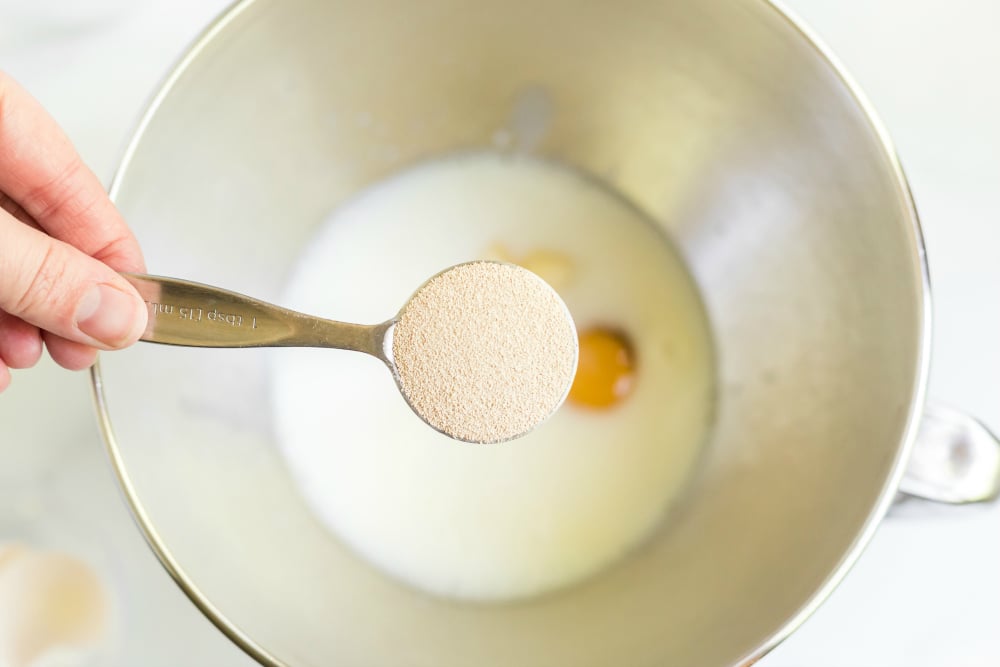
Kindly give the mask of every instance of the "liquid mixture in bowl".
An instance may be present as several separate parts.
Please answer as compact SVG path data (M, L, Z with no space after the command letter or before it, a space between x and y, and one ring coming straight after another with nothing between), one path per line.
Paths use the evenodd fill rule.
M640 544L658 525L692 473L711 420L715 369L710 334L696 288L674 249L654 225L616 195L571 170L533 159L484 154L450 158L413 167L367 190L335 211L308 245L288 283L285 306L342 321L377 322L408 298L413 287L444 267L476 259L499 259L524 265L551 283L569 307L580 333L580 368L566 404L550 419L524 438L497 445L466 445L433 431L410 411L386 374L366 367L380 362L366 357L315 350L274 350L272 391L278 441L290 471L313 513L332 533L381 570L413 586L438 595L488 602L537 595L589 578Z

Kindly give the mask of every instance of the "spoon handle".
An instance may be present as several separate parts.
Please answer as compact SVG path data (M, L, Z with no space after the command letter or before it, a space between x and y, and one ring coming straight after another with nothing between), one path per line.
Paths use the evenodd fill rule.
M340 322L309 316L230 291L203 284L172 278L128 273L122 274L137 290L148 306L149 316L146 329L140 340L179 346L227 348L264 347L316 347L345 349L364 352L384 360L383 341L389 322L378 325L362 325Z

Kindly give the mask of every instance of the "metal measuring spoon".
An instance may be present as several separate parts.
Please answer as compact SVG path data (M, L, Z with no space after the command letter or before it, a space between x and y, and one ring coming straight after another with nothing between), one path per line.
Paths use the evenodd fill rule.
M515 265L496 262L472 262L445 269L420 287L394 318L378 324L360 325L314 317L219 288L180 279L123 273L149 306L149 319L141 340L179 346L226 348L263 347L308 347L352 350L375 356L388 366L405 400L419 417L443 434L465 442L494 443L521 437L550 416L565 400L576 372L578 345L576 331L568 309L552 288L534 273Z

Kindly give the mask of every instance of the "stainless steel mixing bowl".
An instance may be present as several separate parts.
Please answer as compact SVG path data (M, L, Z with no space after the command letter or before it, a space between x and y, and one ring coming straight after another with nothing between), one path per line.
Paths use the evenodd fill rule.
M920 231L904 178L884 135L851 85L801 28L763 0L513 0L502 2L351 0L254 0L238 3L200 39L166 83L136 132L112 192L146 249L150 270L228 287L276 301L290 265L321 219L352 193L406 165L440 154L493 147L558 160L602 178L675 237L704 294L716 337L720 377L717 421L703 470L656 538L621 564L573 590L517 604L478 606L435 600L386 579L341 546L307 512L276 453L269 419L264 352L184 350L142 346L104 357L93 375L102 424L128 499L159 558L198 606L247 652L268 665L542 666L679 665L710 667L751 663L795 628L832 590L865 545L895 494L922 414L929 335L929 298Z

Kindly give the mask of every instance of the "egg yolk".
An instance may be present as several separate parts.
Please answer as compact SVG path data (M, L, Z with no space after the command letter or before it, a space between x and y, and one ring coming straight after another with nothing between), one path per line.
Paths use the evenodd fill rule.
M579 360L577 372L567 399L571 403L581 407L596 409L609 409L623 401L632 392L636 368L633 346L622 332L596 326L579 333Z

